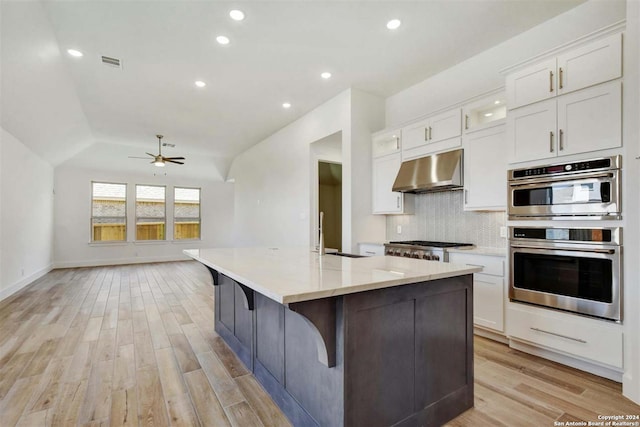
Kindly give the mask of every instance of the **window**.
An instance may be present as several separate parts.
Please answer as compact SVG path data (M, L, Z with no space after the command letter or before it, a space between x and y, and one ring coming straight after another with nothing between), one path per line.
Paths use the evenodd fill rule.
M126 241L126 184L92 182L92 242L111 241Z
M182 188L174 187L174 240L191 239L200 239L200 188Z
M136 185L136 240L165 240L165 225L166 221L165 206L165 186L156 186Z

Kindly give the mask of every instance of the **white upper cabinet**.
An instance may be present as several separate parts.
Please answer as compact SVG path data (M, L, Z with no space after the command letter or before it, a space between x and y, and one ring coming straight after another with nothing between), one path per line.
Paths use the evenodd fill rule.
M506 210L507 180L507 165L505 125L503 124L498 126L472 133L463 137L464 159L464 210Z
M568 94L557 99L558 127L558 155L566 155L619 147L622 145L622 115L621 82L615 81Z
M380 132L382 133L377 133L372 136L372 152L374 158L398 152L400 152L401 146L401 129L395 129L395 130Z
M506 95L503 91L497 94L468 104L463 107L463 133L468 133L503 124L507 114L506 103Z
M506 78L506 86L507 104L509 109L515 108L547 99L556 96L556 86L555 82L556 64L556 57L528 67L508 75Z
M571 50L552 58L540 62L509 74L506 78L506 88L508 108L513 109L598 84L622 77L622 35L619 33Z
M393 192L392 188L399 170L401 163L401 154L400 152L373 159L373 181L372 185L373 189L372 199L373 201L373 214L393 214L404 213L404 200L403 193Z
M509 161L513 163L551 158L561 156L595 151L620 147L622 144L621 131L622 116L621 81L615 81L571 93L554 99L509 111L507 123L507 141L511 148Z
M558 94L560 95L618 78L622 77L622 34L619 33L570 51L557 57L558 75Z
M429 152L435 152L450 147L445 143L440 142L461 136L461 110L458 108L428 118L411 124L402 129L403 143L403 152L417 148L427 146L426 150Z
M509 111L507 121L507 139L510 150L509 161L512 163L556 157L556 100L552 99Z

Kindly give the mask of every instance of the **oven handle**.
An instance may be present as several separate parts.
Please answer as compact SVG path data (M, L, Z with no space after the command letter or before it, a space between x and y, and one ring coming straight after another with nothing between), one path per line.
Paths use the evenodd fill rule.
M523 245L511 244L510 247L513 248L526 249L540 253L544 253L553 254L558 251L571 252L576 252L606 254L611 255L617 252L613 249L605 249L579 248L581 249L575 248L557 247L549 248L545 248L535 247Z
M539 178L529 179L521 181L510 181L509 184L510 187L517 187L530 185L543 183L547 184L548 183L562 182L573 181L582 181L592 179L596 180L598 182L602 182L608 179L611 179L615 177L613 173L595 173L593 174L587 174L575 175L560 177L553 177Z

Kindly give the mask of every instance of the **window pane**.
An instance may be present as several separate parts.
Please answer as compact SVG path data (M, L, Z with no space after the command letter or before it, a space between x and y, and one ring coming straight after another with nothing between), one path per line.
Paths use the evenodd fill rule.
M200 189L196 188L180 188L176 187L174 190L174 240L189 239L200 239Z
M126 241L126 184L119 184L92 182L92 241Z
M136 240L165 240L165 186L152 186L136 185Z

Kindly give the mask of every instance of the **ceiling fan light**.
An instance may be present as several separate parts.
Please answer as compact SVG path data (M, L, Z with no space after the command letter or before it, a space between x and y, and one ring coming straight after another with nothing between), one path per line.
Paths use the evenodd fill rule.
M154 162L154 165L157 167L165 167L165 165L164 161L158 160Z

